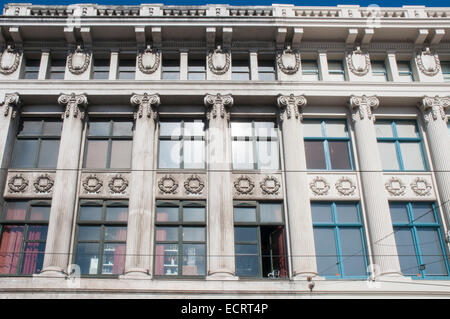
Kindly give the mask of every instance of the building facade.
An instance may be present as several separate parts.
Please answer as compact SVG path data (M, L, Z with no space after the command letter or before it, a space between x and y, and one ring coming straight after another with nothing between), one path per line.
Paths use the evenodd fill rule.
M327 7L297 7L290 5L247 7L216 5L183 7L152 4L137 6L103 6L92 4L50 6L7 4L0 19L0 162L0 297L5 298L72 298L76 297L197 298L450 297L449 227L450 209L450 8L405 7L395 8L347 6Z

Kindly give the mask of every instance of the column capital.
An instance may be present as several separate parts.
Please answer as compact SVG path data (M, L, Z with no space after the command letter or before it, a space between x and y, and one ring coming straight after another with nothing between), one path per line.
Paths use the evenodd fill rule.
M5 96L3 104L4 108L5 108L3 113L6 118L9 114L11 108L12 109L11 118L15 118L16 116L16 112L18 112L14 109L17 108L21 106L22 102L20 95L17 93L7 93Z
M360 96L354 96L350 96L349 107L352 112L352 118L354 122L367 118L369 120L374 121L375 118L372 113L372 109L376 109L379 105L379 99L375 96L368 96L364 95Z
M422 101L418 103L418 107L422 113L425 121L427 124L431 122L436 121L440 119L447 123L447 119L445 111L450 105L450 96L444 97L438 97L440 96L431 97L425 96Z
M157 121L158 115L156 108L160 105L160 99L159 94L151 94L145 93L143 94L133 94L130 101L133 105L138 107L138 109L134 116L135 119L141 118L145 117L150 119L151 118Z
M296 96L293 94L287 95L283 95L279 94L277 100L277 104L280 109L280 121L282 122L283 120L290 119L294 116L296 120L297 119L303 120L302 112L302 108L307 105L307 100L304 95Z
M222 95L219 93L215 95L211 94L206 94L204 100L205 107L207 108L206 114L207 120L211 120L211 118L215 118L219 116L220 118L224 118L229 122L230 116L229 108L233 107L234 100L231 94Z
M58 99L59 104L66 107L64 114L62 116L63 119L72 117L77 119L80 114L80 119L84 119L84 111L81 111L87 106L88 102L87 95L83 94L78 95L74 93L69 94L61 94Z

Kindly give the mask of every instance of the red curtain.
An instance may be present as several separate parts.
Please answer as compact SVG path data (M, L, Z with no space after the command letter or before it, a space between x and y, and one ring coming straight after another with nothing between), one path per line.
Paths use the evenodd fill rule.
M25 253L24 256L22 274L30 274L37 273L40 269L42 265L42 261L39 257L44 253L42 243L32 242L34 243L27 243L27 244L24 250ZM28 231L28 240L32 241L33 240L42 240L41 236L43 231L48 227L44 226L29 226Z
M278 246L278 261L280 269L280 277L282 278L287 277L288 273L287 272L287 258L286 254L285 235L284 227L280 226L279 227L276 233L277 239L276 237L276 242Z
M160 244L155 246L155 274L158 275L164 275L164 264L165 244ZM166 232L161 230L156 230L156 241L162 241L166 240ZM168 220L168 213L162 212L158 212L157 219L159 222Z
M126 251L126 244L115 244L114 257L113 264L114 262L112 273L115 274L123 274L125 269ZM122 241L126 241L126 236L127 232L126 228L125 228L118 230L116 233L116 239ZM123 208L126 209L118 215L119 220L127 220L127 209Z
M20 251L23 238L23 233L24 227L12 225L13 226L4 226L3 229L0 246L0 274L16 274L17 272L18 264L20 255Z

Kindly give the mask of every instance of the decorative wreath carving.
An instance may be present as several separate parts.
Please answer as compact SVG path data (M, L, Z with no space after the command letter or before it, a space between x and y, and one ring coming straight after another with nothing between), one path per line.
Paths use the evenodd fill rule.
M186 179L184 183L184 187L185 189L188 194L201 194L205 186L205 184L201 178L197 175L191 175Z
M103 183L100 178L99 178L94 174L87 177L86 177L82 184L87 193L99 193L103 185Z
M347 54L346 59L347 64L350 71L354 74L358 76L362 76L366 75L369 71L370 67L370 58L368 53L364 52L363 53L359 46L355 50Z
M250 177L243 175L236 179L234 183L234 187L238 193L244 195L248 195L252 194L254 189L255 185L253 181Z
M330 186L328 182L327 182L325 178L318 176L316 176L310 184L310 189L317 195L327 195L329 190L330 190Z
M260 186L264 195L274 195L278 194L281 185L279 181L276 177L272 176L267 176L260 182Z
M402 181L402 180L396 177L392 177L385 183L385 187L387 191L391 194L395 196L400 196L405 194L406 188L405 184Z
M72 53L68 55L68 68L71 73L77 75L83 74L88 68L90 63L91 57L90 53L82 49L81 46L77 46L77 47Z
M221 75L226 73L229 69L231 63L230 56L229 52L226 51L222 49L220 45L216 47L216 49L210 52L209 53L207 59L208 66L211 72L217 75Z
M425 50L417 52L416 57L416 62L419 69L422 73L428 76L434 76L439 72L440 68L441 68L439 59L437 55L430 51L430 48L427 47Z
M138 56L138 67L141 72L145 74L151 74L155 72L158 68L159 67L161 54L159 50L154 49L149 45L148 45L145 50L139 53Z
M119 174L118 174L111 178L111 179L108 184L108 186L110 189L112 194L123 194L129 185L128 180Z
M346 196L354 194L356 187L353 182L349 177L340 177L342 178L338 179L335 185L336 190L341 194L345 196Z
M23 193L27 187L29 183L27 179L22 175L24 174L17 174L10 178L10 180L8 182L9 191L12 193Z
M178 183L174 177L170 175L165 175L165 176L161 178L158 182L158 186L161 194L175 194L177 193Z
M45 174L38 176L35 180L33 184L37 193L50 193L51 190L54 184L54 180L53 179L50 175L46 174Z
M299 69L301 61L300 57L300 53L296 50L291 49L290 45L284 50L282 51L277 54L277 63L281 71L286 74L296 74Z
M421 196L425 196L430 194L432 188L430 184L426 179L419 177L417 177L410 185L412 189L417 195Z
M0 52L0 73L6 75L8 75L14 73L18 68L20 62L20 58L21 54L15 49L10 45L8 45L6 49L2 52Z

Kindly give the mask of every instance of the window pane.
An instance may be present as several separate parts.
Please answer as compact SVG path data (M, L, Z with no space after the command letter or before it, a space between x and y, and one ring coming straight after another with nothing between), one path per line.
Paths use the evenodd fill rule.
M37 225L28 226L27 241L45 241L47 237L47 226Z
M187 140L189 141L184 141L183 146L183 154L184 168L204 168L204 152L205 154L204 145L204 141L200 140L193 140L195 141Z
M257 234L257 228L255 227L236 227L234 228L235 236L235 241L238 242L256 242L258 241Z
M265 72L259 71L259 72L258 76L259 80L264 81L272 81L276 80L276 77L274 71L270 72Z
M172 136L176 137L181 136L181 122L160 122L159 131L160 129L159 135L162 136Z
M100 236L101 228L100 226L80 226L79 229L78 236L78 240L100 240Z
M254 167L253 146L250 141L232 141L233 169L253 169Z
M102 274L111 274L116 275L123 274L125 267L125 255L126 245L117 243L109 243L104 245L103 259L102 266Z
M241 244L237 244L235 246L235 250L236 258L235 256L236 270L236 275L244 277L256 277L260 276L260 260L259 255L258 248L256 244L246 245Z
M334 229L330 228L314 228L314 235L317 265L319 275L326 276L340 276L339 270L337 264L338 260L337 255L336 242L334 233Z
M79 265L80 267L81 274L98 274L99 254L99 244L95 243L78 243L76 254L75 264Z
M418 203L411 203L412 207L413 217L415 223L436 223L436 221L434 215L434 211L432 205L428 203L420 203L416 202Z
M234 221L237 222L256 222L256 208L252 207L235 207L234 210Z
M42 269L44 259L45 247L45 243L32 242L28 243L24 246L24 252L23 257L21 274L25 275L29 275L33 274L40 273ZM46 232L45 237L46 239Z
M206 275L206 252L204 244L183 244L183 255L182 274L186 276L193 275L193 276L198 275Z
M303 124L304 137L322 137L323 135L322 130L322 126L320 121L304 121Z
M181 168L181 153L180 155L181 147L181 141L171 141L161 140L159 150L159 168Z
M58 121L44 121L43 126L43 130L42 134L45 135L55 136L59 136L61 135L62 127L62 122Z
M60 140L42 140L41 143L39 154L38 165L38 167L43 168L56 168L58 156Z
M252 136L252 123L248 122L232 122L231 125L231 132L232 136L239 136L243 137L248 136Z
M344 275L347 276L362 276L366 275L366 264L365 262L364 251L361 234L361 230L358 228L341 228L339 231Z
M108 141L104 140L88 140L86 161L85 166L87 168L106 168L107 155L108 145Z
M351 169L351 163L349 153L349 146L347 141L332 141L334 142L328 141L329 150L331 166L331 169Z
M343 71L343 66L341 61L328 61L328 67L329 71Z
M128 207L107 207L106 216L106 220L109 221L124 221L126 222L128 218Z
M27 203L23 201L10 201L12 202L7 202L7 209L5 219L8 220L25 220L26 216L26 213Z
M12 168L30 168L35 167L35 161L37 156L39 141L37 140L16 140L13 153L11 164Z
M347 130L345 122L336 122L330 121L326 123L326 136L329 137L348 137Z
M396 148L394 143L388 142L378 142L378 145L383 169L386 170L399 170L399 166L397 157L397 153Z
M315 61L304 61L306 60L302 61L302 68L303 72L307 72L310 73L314 72L318 72L317 62Z
M272 223L281 223L283 222L282 213L282 208L281 204L275 203L277 204L270 204L266 203L264 204L260 204L260 220L263 224L263 222Z
M204 123L201 121L195 121L193 122L185 122L184 125L184 136L204 136Z
M157 227L156 230L156 241L178 241L178 227Z
M111 147L111 157L110 168L131 168L132 146L132 140L113 140Z
M47 221L49 220L50 210L50 206L33 206L31 207L30 216L29 220L34 220L43 221L43 220Z
M418 267L416 254L415 250L415 246L413 240L411 232L409 229L395 229L395 240L398 254L401 268L403 275L415 275L419 272Z
M393 137L393 133L392 124L389 122L384 122L380 121L379 123L378 120L375 124L376 136L379 137Z
M247 73L235 73L238 71L233 71L232 76L232 80L239 81L251 80L250 79L250 74L246 72Z
M305 146L305 151L307 164L307 168L310 169L326 169L326 165L325 158L323 142L321 141L306 141L304 142Z
M203 227L183 227L183 241L205 241L205 228Z
M206 79L206 75L205 71L203 72L195 72L190 70L188 74L188 80L204 80Z
M115 122L113 122L113 133L111 133L115 136L132 136L133 134L132 130L133 126L133 122L119 121Z
M158 222L162 222L169 221L169 222L174 221L178 221L179 212L179 208L177 207L157 207L156 210L156 219Z
M337 203L336 205L337 221L339 223L360 223L359 219L358 210L356 204L350 203Z
M271 122L254 122L255 130L255 135L261 137L267 137L276 138L277 136L277 130L275 127L275 123Z
M155 246L155 275L178 275L178 245L172 244L159 244Z
M127 227L121 226L109 226L105 227L105 240L118 241L125 241L126 239Z
M100 206L81 206L80 209L80 214L79 219L83 221L96 220L101 220L102 218L102 207Z
M205 220L205 208L201 207L184 207L183 210L183 221L188 222L204 222Z
M107 121L101 121L99 122L90 122L89 125L89 131L88 135L91 136L109 136L110 134L110 130L111 122Z
M330 204L326 203L311 203L312 217L313 223L332 223L333 221L331 206Z
M9 225L7 226L3 226L2 230L2 234L0 244L0 274L16 274L18 270L19 264L19 260L23 236L24 226Z
M440 238L438 233L436 229L418 228L417 230L418 238L421 254L422 264L426 265L425 266L425 273L427 276L432 275L441 275L445 276L448 274L445 263L445 258L441 247Z
M407 205L403 203L390 203L390 210L391 218L393 223L409 223L409 218L407 209Z
M424 166L420 144L421 143L400 143L401 154L403 162L404 168L406 170L424 170Z
M42 121L25 120L22 122L21 129L19 132L19 135L40 135L41 133L41 131Z
M279 167L278 141L258 141L256 144L257 149L258 163L258 169L278 169Z
M404 122L400 121L395 123L396 128L398 137L413 138L417 138L418 134L417 129L415 123L411 122Z

